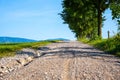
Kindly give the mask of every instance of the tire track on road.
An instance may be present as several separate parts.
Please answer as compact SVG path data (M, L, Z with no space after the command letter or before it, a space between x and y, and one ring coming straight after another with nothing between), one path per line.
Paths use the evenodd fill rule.
M63 80L71 80L69 79L70 77L69 70L70 72L69 67L70 69L70 63L71 59L66 59L64 62L63 66L63 70L62 77L63 75Z

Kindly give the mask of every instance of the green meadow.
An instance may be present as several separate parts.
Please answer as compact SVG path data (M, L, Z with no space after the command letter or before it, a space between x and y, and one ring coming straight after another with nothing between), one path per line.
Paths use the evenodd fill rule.
M0 43L0 58L4 57L15 56L16 55L16 51L21 50L23 48L31 48L36 49L41 46L44 46L51 43L56 42L58 41L41 41L39 42L33 42L19 43Z

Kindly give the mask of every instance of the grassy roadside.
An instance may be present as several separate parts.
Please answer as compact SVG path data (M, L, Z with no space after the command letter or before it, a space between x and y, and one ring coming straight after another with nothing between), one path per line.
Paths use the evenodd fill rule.
M120 36L115 36L109 39L95 40L82 39L78 40L84 43L86 43L95 47L99 49L109 53L120 57Z
M21 43L1 43L0 46L0 58L4 57L13 56L16 54L15 52L23 48L32 48L36 49L41 46L44 46L51 43L56 42L58 41L42 41L40 42L35 42Z

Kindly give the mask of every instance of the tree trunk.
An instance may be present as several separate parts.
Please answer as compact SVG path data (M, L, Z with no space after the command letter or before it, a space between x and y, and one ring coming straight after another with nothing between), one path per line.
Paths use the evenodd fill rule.
M102 37L102 10L100 8L100 4L98 4L98 35L101 39ZM101 0L97 0L99 1L100 1ZM99 3L100 3L101 2L99 2Z

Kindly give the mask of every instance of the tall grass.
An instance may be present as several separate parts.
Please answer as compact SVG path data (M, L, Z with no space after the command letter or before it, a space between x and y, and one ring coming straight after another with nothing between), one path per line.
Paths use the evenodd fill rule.
M23 48L32 48L36 49L41 46L44 46L50 43L54 42L56 41L43 41L39 42L35 42L21 43L0 43L0 59L2 57L13 56L17 53L15 52Z
M104 51L109 53L112 54L117 55L115 56L120 56L120 35L117 35L113 37L108 39L96 40L82 39L79 40L81 41L88 44L92 45L97 48Z

